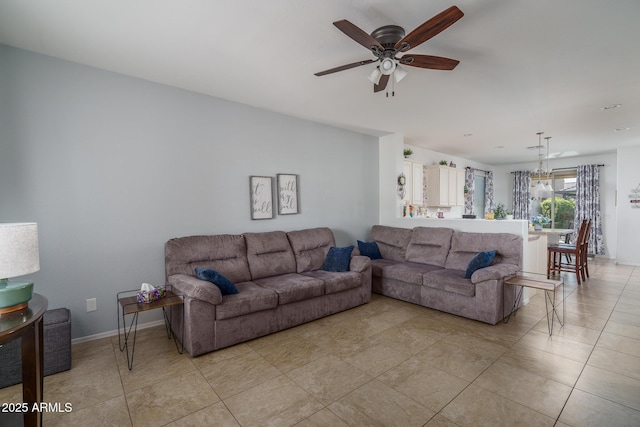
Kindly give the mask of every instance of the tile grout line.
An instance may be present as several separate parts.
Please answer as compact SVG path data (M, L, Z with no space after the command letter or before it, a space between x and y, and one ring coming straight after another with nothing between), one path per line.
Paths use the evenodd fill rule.
M615 310L615 308L618 304L622 295L628 284L632 274L635 268L631 270L625 282L625 284L616 301L616 303L611 310L604 326L600 332L587 358L584 363L582 368L573 385L570 392L565 401L555 421L554 426L559 422L561 416L565 409L567 404L573 393L576 388L576 386L582 375L603 333ZM611 402L609 399L605 399L599 396L595 395L595 396ZM593 272L595 273L599 270L600 266ZM581 390L579 390L592 395L594 394ZM618 403L617 401L612 403Z

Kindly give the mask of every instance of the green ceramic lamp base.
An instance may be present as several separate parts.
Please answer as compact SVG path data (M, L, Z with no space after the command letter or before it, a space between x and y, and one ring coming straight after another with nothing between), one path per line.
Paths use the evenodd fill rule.
M17 281L10 281L7 279L0 279L0 314L19 310L26 307L33 294L33 282Z

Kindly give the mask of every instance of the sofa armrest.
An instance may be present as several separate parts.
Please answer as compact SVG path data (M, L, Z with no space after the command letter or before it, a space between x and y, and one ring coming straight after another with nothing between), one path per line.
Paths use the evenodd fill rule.
M358 255L356 256L352 256L350 262L349 271L360 272L365 272L370 265L370 261L369 257Z
M204 301L214 305L222 304L222 295L219 288L208 281L204 281L192 276L184 274L175 274L168 277L168 284L172 286L177 293L193 299Z
M518 266L512 264L500 263L484 268L480 269L474 272L471 277L471 282L475 284L481 282L494 279L497 280L506 278L515 275L519 270Z

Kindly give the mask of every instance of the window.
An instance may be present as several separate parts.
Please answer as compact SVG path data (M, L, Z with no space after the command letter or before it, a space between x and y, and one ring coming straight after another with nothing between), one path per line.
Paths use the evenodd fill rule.
M541 200L541 213L552 219L551 228L573 229L574 225L576 190L576 169L557 171L552 173L552 184L554 197Z

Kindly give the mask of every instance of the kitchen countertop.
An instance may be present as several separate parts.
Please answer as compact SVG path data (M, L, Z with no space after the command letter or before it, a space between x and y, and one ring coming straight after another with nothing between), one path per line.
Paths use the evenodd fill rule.
M570 234L574 232L574 230L572 229L549 229L535 230L531 227L528 231L529 235L561 235Z

